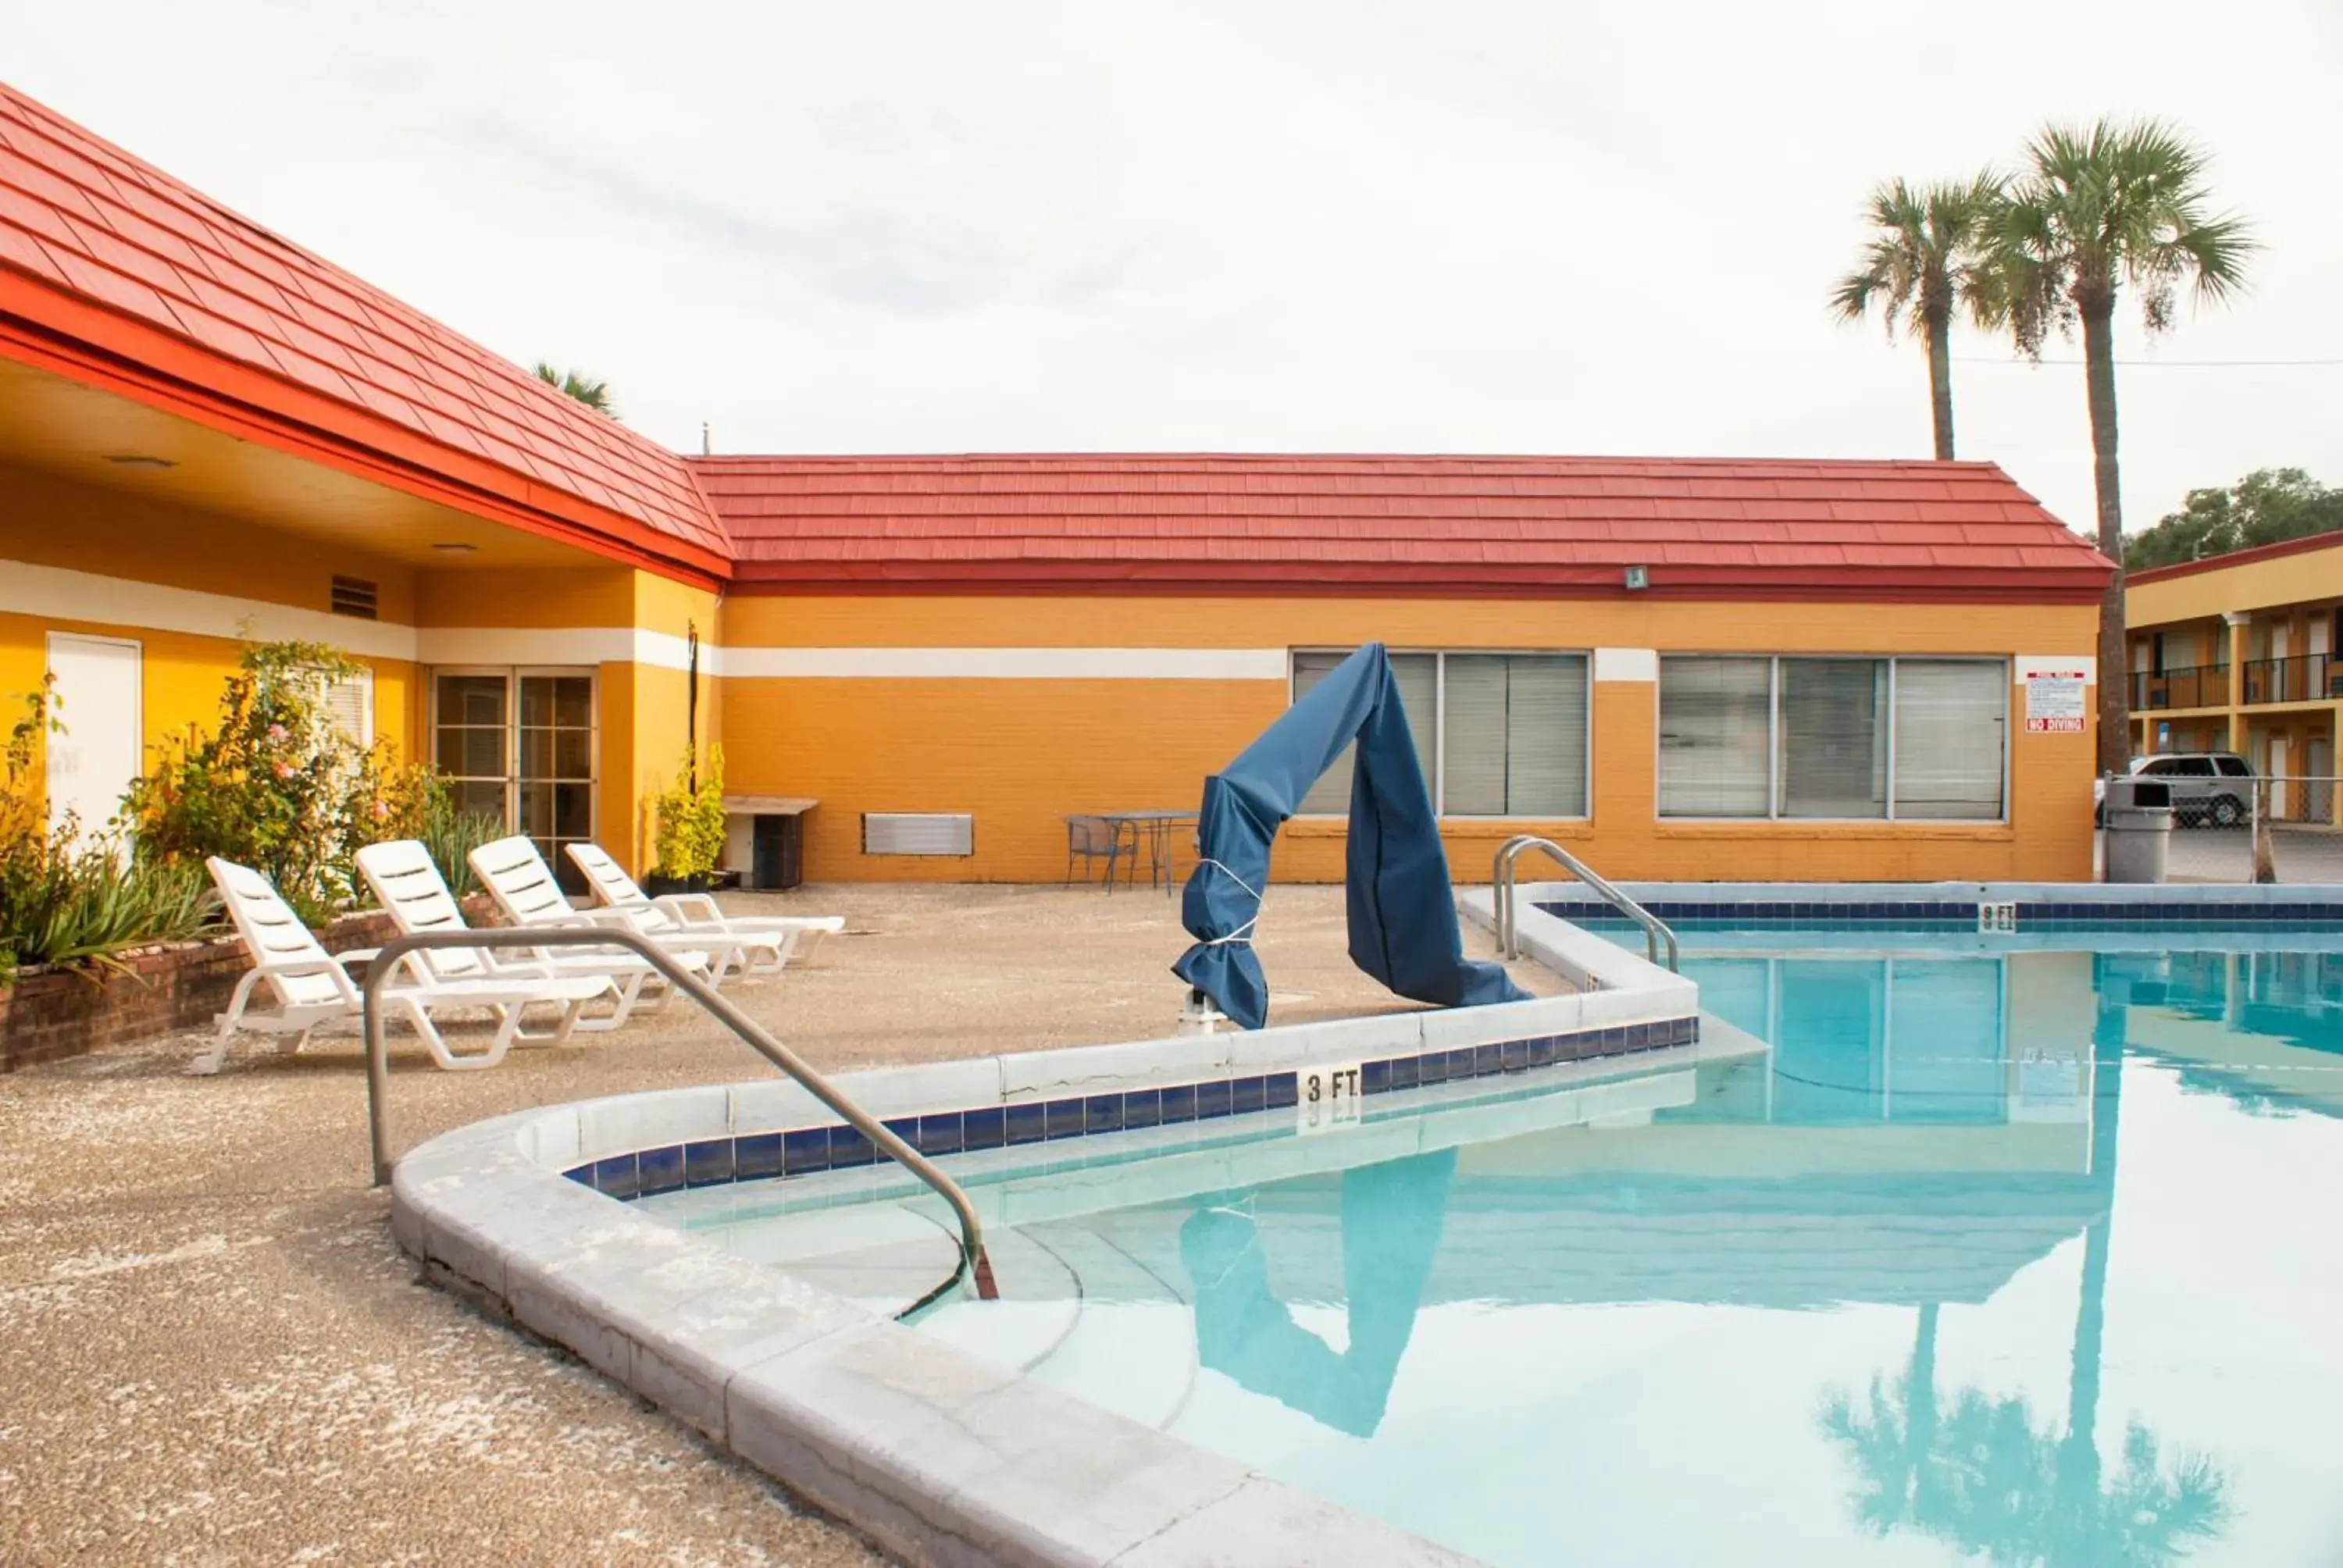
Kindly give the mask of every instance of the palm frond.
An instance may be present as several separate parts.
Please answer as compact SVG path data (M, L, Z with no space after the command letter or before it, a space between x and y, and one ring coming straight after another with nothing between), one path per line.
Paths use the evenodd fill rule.
M560 369L540 357L532 367L533 375L565 395L610 417L617 418L608 382L576 369Z

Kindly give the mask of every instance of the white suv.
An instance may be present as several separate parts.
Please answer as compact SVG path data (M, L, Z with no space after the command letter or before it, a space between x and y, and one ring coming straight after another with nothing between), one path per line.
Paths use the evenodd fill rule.
M2255 774L2249 763L2242 756L2227 752L2166 753L2131 759L2128 770L2135 776L2159 779L2170 785L2176 825L2233 828L2248 817ZM2103 823L2105 780L2095 780L2095 821Z

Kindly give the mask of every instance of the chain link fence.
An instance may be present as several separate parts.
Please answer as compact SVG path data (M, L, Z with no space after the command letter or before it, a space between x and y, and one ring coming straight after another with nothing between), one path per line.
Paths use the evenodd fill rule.
M2175 883L2343 883L2343 832L2337 829L2342 778L2290 776L2208 780L2190 793L2194 779L2174 779L2175 826L2169 840L2167 879Z

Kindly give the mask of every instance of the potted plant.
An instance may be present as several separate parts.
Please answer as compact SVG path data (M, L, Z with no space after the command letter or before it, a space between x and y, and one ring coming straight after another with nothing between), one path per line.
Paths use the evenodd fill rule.
M695 769L689 752L681 761L675 781L656 798L658 819L654 840L654 863L646 882L646 890L655 897L679 891L704 892L710 890L725 843L721 748L710 745L704 768Z

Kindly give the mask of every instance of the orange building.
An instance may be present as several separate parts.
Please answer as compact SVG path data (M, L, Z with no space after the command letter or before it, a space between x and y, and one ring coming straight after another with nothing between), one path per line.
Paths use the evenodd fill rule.
M817 799L804 831L809 877L1055 880L1065 872L1069 814L1193 807L1201 783L1349 647L1388 643L1460 876L1524 829L1577 841L1606 873L1648 879L2083 879L2090 873L2091 649L2107 563L1990 464L1532 458L1168 457L703 458L679 457L21 96L0 87L0 698L57 672L72 733L51 752L52 803L101 815L162 733L208 718L240 637L333 641L369 662L348 721L440 765L469 800L548 843L592 837L639 867L649 845L648 802L696 740L723 742L732 792ZM1286 833L1281 876L1340 876L1342 785L1331 780Z

